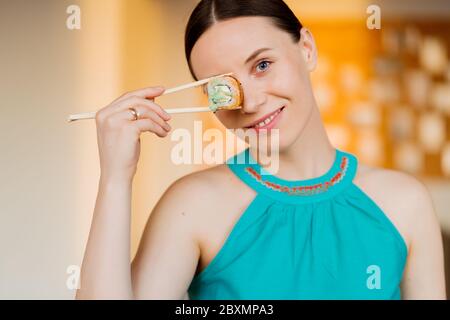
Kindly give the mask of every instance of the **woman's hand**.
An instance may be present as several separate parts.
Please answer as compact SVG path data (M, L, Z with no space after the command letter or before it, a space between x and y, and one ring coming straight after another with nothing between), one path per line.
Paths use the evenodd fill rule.
M164 91L164 87L149 87L142 89L130 92L123 95L96 113L97 136L99 152L101 172L102 176L118 176L121 178L132 179L137 169L137 164L140 154L140 133L148 131L155 133L158 137L166 137L171 128L167 122L171 117L164 109L154 102L154 98L161 95ZM133 107L138 113L139 119L134 121L134 116L128 108Z

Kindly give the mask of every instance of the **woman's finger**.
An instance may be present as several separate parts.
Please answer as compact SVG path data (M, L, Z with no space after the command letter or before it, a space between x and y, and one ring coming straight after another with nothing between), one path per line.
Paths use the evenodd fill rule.
M166 121L171 119L171 116L159 105L152 101L136 96L132 96L120 102L113 106L112 105L112 109L116 112L129 109L131 107L133 107L137 105L141 105L145 106L149 109L152 110L157 113L160 117Z
M170 131L171 129L170 125L158 114L153 109L146 105L138 104L134 104L133 107L136 111L139 119L144 119L146 118L154 121L155 122L167 131ZM123 120L134 121L134 116L132 112L128 109L125 110L116 112L117 113L110 115L115 119L119 119Z
M141 133L147 131L153 132L154 133L160 137L164 137L168 135L168 131L164 130L161 126L150 119L146 118L142 119L141 119L134 121L132 121L130 125L134 127Z
M112 104L122 101L134 96L140 97L140 98L153 100L156 97L161 95L165 90L166 89L162 86L156 86L151 87L148 87L128 92L124 94L112 102Z
M113 103L99 110L96 114L96 121L101 122L112 114L121 111L126 110L135 105L144 105L153 110L162 117L166 121L171 119L171 116L160 106L154 102L150 100L136 96L132 96L115 103Z

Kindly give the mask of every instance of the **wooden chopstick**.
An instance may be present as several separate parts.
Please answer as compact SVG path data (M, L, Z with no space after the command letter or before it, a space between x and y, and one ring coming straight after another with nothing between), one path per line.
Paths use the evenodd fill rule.
M172 88L166 90L159 96L176 92L190 88L199 86L209 82L212 79L224 76L230 75L233 73L226 73L197 81L190 83L185 84ZM201 112L211 111L209 107L187 107L185 108L175 108L165 109L166 112L172 114L184 113ZM67 119L68 122L72 122L77 120L90 119L94 119L97 112L84 112L86 113L81 113L70 115Z
M227 74L223 74L200 80L198 81L182 85L172 88L165 90L163 94L162 95L171 93L183 90L188 88L200 86L201 85L207 83L212 79L224 76L230 75L233 73L225 73Z
M172 108L164 109L167 113L172 114L190 113L199 112L205 112L210 111L212 110L208 107L187 107L183 108ZM70 115L67 120L69 122L86 119L94 119L96 114L96 112L88 112L84 113L81 113L73 115Z

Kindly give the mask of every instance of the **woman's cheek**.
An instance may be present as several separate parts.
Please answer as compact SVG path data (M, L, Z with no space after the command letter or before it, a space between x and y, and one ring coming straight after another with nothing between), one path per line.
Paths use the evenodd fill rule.
M235 115L230 114L233 112L227 111L219 111L215 113L217 118L226 128L231 129L237 128L238 122Z

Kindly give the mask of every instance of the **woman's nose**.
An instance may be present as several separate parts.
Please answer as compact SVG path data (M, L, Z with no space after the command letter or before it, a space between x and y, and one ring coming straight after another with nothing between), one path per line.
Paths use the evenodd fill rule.
M243 102L241 110L240 108L241 113L245 114L250 113L254 113L258 111L261 106L265 103L265 96L262 89L257 86L253 84L240 82L243 94Z

